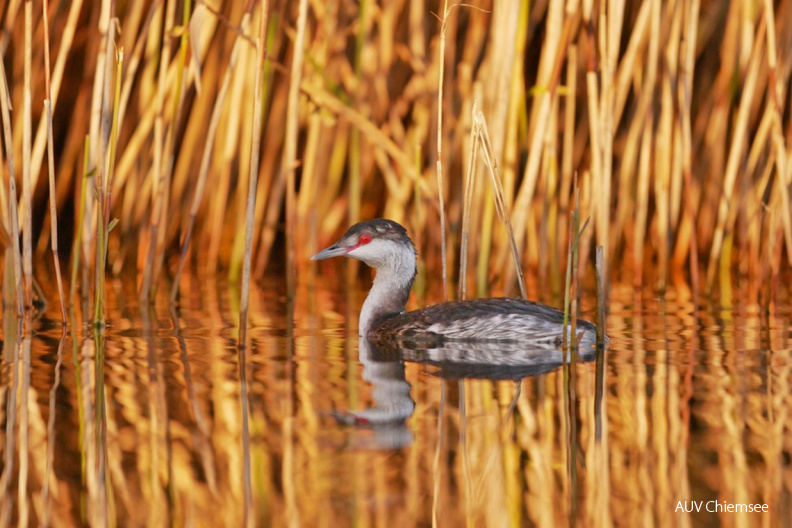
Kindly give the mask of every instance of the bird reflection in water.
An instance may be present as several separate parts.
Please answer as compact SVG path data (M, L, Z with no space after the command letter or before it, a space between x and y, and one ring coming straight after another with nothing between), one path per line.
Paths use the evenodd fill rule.
M525 378L546 374L561 366L566 361L571 361L571 351L558 348L526 348L515 342L467 342L455 341L429 342L417 340L389 339L376 341L361 337L359 341L359 359L363 367L363 379L372 384L373 407L360 410L333 411L333 416L339 423L353 425L371 430L373 435L355 439L355 447L367 449L394 449L409 446L413 439L412 431L405 424L414 412L415 404L410 394L411 385L406 381L404 362L409 361L432 366L430 374L447 379L468 379L513 380L518 383ZM581 347L577 353L577 361L587 362L595 360L597 350L593 347Z

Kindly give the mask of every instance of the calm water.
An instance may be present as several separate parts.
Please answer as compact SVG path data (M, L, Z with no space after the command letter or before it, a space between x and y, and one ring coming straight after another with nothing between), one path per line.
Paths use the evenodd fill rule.
M171 313L164 299L151 311L139 310L133 285L118 282L109 287L110 325L103 339L78 323L73 338L46 318L58 316L58 307L49 306L31 338L17 336L13 321L5 320L0 378L0 525L102 526L564 526L789 526L792 519L792 345L788 302L768 313L751 305L729 301L695 310L684 292L669 291L664 298L636 298L631 288L612 288L608 328L612 343L601 365L587 357L562 367L560 354L533 357L510 369L489 369L476 362L477 353L513 357L509 350L432 350L434 365L400 360L427 358L428 351L382 350L357 339L354 325L365 291L344 292L338 287L302 285L290 311L279 279L257 287L252 295L250 346L244 354L237 351L238 292L210 281L189 279L179 313ZM730 504L766 505L766 512L726 512Z

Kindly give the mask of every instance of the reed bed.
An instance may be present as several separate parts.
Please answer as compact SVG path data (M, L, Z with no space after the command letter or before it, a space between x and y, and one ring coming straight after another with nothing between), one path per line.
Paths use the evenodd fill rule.
M19 198L10 184L0 196L2 226L13 241L5 253L6 269L19 257L26 302L32 298L32 254L50 251L43 242L55 234L70 247L79 237L85 269L134 276L145 299L177 277L180 266L241 277L248 188L253 183L256 197L251 247L253 280L258 280L290 254L288 269L302 270L309 255L355 220L386 214L420 234L420 252L434 269L446 248L457 253L465 192L463 178L469 167L474 103L485 115L522 266L561 288L560 263L568 242L572 174L580 175L582 220L592 221L580 241L580 262L592 262L593 247L603 245L607 279L661 288L673 279L715 292L737 276L755 281L754 296L771 297L773 284L792 260L790 206L792 1L701 5L697 0L667 4L654 0L631 3L555 2L521 3L364 2L310 3L298 25L298 2L268 2L264 68L257 67L255 44L260 2L103 2L69 4L11 1L2 7L0 43L10 98L4 106L4 179L11 173L24 190ZM498 222L488 189L479 182L472 193L469 251L477 255L476 291L514 292L514 268L504 265L513 248ZM44 101L50 100L54 192L41 175L49 127ZM119 225L107 238L107 262L102 264L98 227L107 213ZM113 189L106 207L91 196L114 166ZM256 104L261 104L261 146L251 153ZM120 89L116 149L110 149L115 89ZM128 51L115 87L115 57L120 49ZM80 167L86 133L90 144L87 171ZM16 247L14 208L19 209L21 252ZM261 95L256 97L255 72L261 71ZM83 174L87 174L87 199L81 203ZM3 297L10 307L15 294L6 288ZM50 72L49 47L56 61Z

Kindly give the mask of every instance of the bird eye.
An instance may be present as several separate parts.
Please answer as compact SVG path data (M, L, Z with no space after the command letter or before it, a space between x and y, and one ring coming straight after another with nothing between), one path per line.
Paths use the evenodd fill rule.
M371 240L371 236L367 234L362 234L359 240L360 245L361 244L368 244Z

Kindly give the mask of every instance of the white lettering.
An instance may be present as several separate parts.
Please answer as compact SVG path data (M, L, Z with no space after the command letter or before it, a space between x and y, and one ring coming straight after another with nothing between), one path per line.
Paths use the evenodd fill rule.
M706 511L712 513L722 513L726 512L733 513L762 512L769 512L769 504L755 504L729 503L725 501L710 500L705 503L704 501L678 501L674 512L683 511L689 513L701 511L702 505Z
M680 510L690 513L694 511L700 511L703 501L690 501L690 504L688 506L688 501L678 501L675 511L676 512Z

